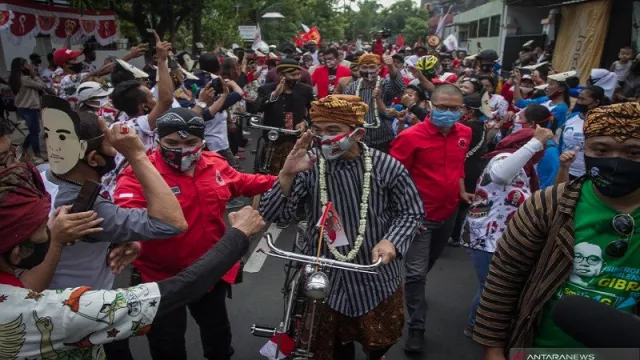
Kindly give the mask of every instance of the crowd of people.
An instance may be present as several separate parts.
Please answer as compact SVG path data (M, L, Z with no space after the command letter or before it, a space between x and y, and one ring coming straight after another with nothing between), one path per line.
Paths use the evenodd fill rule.
M315 331L313 359L355 359L354 341L361 344L369 359L384 359L388 350L401 339L406 323L409 331L404 350L409 353L424 353L427 320L426 277L447 246L466 246L480 286L470 305L468 321L459 330L485 347L485 360L504 360L509 348L565 348L585 346L559 328L550 317L557 300L570 294L588 297L624 312L635 313L640 296L635 258L640 242L634 223L640 220L640 57L625 47L610 69L593 69L586 84L581 84L575 71L550 67L553 46L526 42L511 72L503 72L497 52L488 48L470 56L463 51L448 53L421 44L399 49L378 35L371 42L295 45L206 50L199 44L197 53L178 52L156 35L156 43L137 46L122 58L109 57L102 65L95 64L95 50L57 49L47 56L48 66L42 68L39 55L13 59L9 81L17 113L30 129L22 144L11 145L9 123L0 126L0 335L0 355L13 359L135 359L126 339L146 335L153 360L185 360L186 307L199 325L205 359L230 359L234 353L226 303L234 285L242 282L242 257L267 220L283 228L301 220L315 225L330 207L341 225L343 242L317 243L319 227L307 226L303 238L305 253L366 265L381 259L383 265L376 275L338 270L331 272L332 291L320 310L324 314ZM238 165L251 134L239 113L260 113L263 125L299 132L270 139L268 132L257 134L270 152L255 155L268 165L266 173L251 174ZM89 209L71 210L88 181L102 185L100 194ZM131 288L112 290L115 275L132 266ZM224 210L242 207L239 197L261 196L255 206L229 213L229 227L225 226ZM146 64L141 70L128 61L143 55Z

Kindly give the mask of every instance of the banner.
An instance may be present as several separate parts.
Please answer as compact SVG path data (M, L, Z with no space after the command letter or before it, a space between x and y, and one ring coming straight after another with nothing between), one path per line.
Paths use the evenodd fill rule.
M635 53L638 53L640 50L640 1L634 1L633 4L632 28L632 47Z
M556 41L553 57L553 69L557 72L562 72L572 70L578 71L581 83L586 83L592 68L599 68L610 17L611 0L599 0L581 4L562 6L562 20Z

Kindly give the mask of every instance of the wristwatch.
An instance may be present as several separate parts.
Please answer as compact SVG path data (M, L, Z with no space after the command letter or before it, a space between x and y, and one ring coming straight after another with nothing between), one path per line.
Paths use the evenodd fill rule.
M197 103L196 101L196 106L201 107L199 108L206 109L207 107L207 103L205 102L198 101Z

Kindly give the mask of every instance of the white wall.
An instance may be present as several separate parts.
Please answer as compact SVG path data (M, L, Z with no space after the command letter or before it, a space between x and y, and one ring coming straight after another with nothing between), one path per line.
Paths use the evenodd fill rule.
M500 0L487 3L462 13L455 16L454 21L455 24L467 24L471 22L501 14L500 25L500 35L493 37L470 37L466 43L468 52L470 54L474 54L478 52L478 48L477 43L480 42L483 49L494 49L501 57L502 49L502 38L504 19L503 12L504 2Z

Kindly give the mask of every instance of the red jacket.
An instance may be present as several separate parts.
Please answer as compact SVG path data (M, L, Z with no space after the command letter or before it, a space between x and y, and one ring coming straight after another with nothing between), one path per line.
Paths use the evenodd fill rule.
M233 169L223 157L214 152L203 152L201 158L197 164L193 177L170 168L163 160L158 149L148 157L178 199L188 225L187 231L173 238L141 242L141 253L133 264L140 271L143 282L151 282L163 280L176 275L198 259L220 240L225 232L224 212L227 201L238 196L251 196L263 193L271 188L278 177L267 175L244 174ZM118 178L114 196L115 203L122 207L131 208L143 208L147 206L141 186L129 166ZM236 263L222 279L229 283L234 284L240 266Z
M434 221L446 220L454 214L459 205L460 199L460 190L459 181L465 177L464 168L465 158L471 142L471 128L457 122L445 137L429 119L424 121L412 126L399 134L391 144L390 155L398 160L405 166L414 182L422 198L426 215L426 219Z
M329 95L329 71L327 66L319 66L313 73L311 77L312 83L317 86L318 98L323 98ZM338 65L336 71L335 78L333 84L334 90L338 83L338 79L346 77L351 77L351 72L349 68L344 66Z

